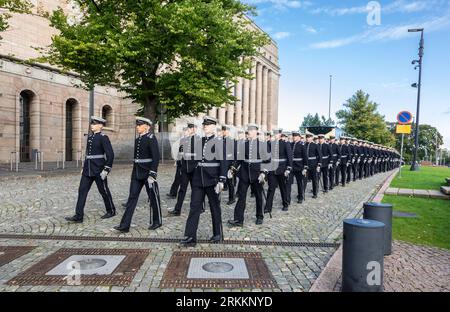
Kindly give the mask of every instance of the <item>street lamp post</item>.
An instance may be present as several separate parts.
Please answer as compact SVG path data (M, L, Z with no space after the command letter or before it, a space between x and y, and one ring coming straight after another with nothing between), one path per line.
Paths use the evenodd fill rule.
M419 145L419 121L420 103L421 85L422 63L424 44L423 34L424 28L418 29L408 29L408 32L421 32L421 37L419 47L419 60L414 60L412 63L413 65L417 63L418 64L415 68L419 68L419 74L418 83L411 86L417 87L418 91L417 96L416 123L415 132L415 140L413 158L412 164L410 170L414 171L418 170L417 158L417 154Z

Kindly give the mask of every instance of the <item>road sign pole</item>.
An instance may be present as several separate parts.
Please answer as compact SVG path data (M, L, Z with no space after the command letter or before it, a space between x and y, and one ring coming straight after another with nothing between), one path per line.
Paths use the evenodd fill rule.
M402 165L403 153L404 136L404 135L402 132L401 141L401 148L400 163L399 174L399 178L401 178Z

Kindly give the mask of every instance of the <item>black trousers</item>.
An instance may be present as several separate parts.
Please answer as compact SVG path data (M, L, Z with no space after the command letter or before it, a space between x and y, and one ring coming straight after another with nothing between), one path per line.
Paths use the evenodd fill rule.
M329 190L329 183L328 179L330 168L329 170L328 165L324 165L326 166L321 167L322 180L323 184L323 189L327 191Z
M247 182L240 181L237 192L238 192L238 200L234 212L234 220L243 223L244 221L244 212L246 207L247 193L249 186L254 190L255 197L256 203L256 219L262 219L264 218L262 202L263 202L262 197L262 186L257 180L251 183L246 181Z
M220 205L219 196L214 190L215 186L201 187L196 186L192 186L192 190L190 208L189 215L186 222L185 236L190 237L197 239L197 232L199 221L200 215L202 211L203 207L203 203L206 194L208 198L212 219L213 236L221 235L223 238L222 228L221 209Z
M228 179L227 177L226 185L228 186L229 200L230 201L234 200L235 196L235 177L231 178L233 179Z
M346 169L346 181L348 184L351 180L351 175L353 164L350 160L349 162L349 166Z
M150 218L151 224L162 224L162 216L160 202L159 190L157 182L152 183L152 186L149 186L147 179L137 179L132 177L130 184L130 191L125 210L124 214L119 225L123 228L129 228L131 224L132 218L139 199L139 196L144 185L146 189L150 203L150 208L151 214Z
M78 198L76 206L76 216L83 219L84 213L84 209L88 193L94 181L96 182L97 188L103 199L105 206L107 212L115 212L115 208L109 188L108 189L107 178L103 180L98 176L89 177L89 176L82 175L81 178L78 193Z
M313 194L315 197L318 193L318 180L319 176L316 170L318 168L316 167L312 167L314 168L308 167L307 172L307 177L311 179L312 185ZM306 182L304 187L306 188L307 186L307 182Z
M304 195L306 182L306 178L303 176L301 171L294 171L292 175L295 177L297 184L297 193L298 191L297 199L304 201Z
M187 191L188 186L191 181L192 177L192 173L182 172L180 185L177 197L177 202L175 206L174 211L178 212L182 212L181 211L183 204Z
M332 167L330 168L328 173L329 187L330 190L334 188L335 183L336 169L336 165L332 165Z
M294 180L294 176L292 172L291 172L287 180L286 187L286 191L287 201L290 206L291 203L291 199L292 185Z
M345 185L347 180L346 179L347 167L347 163L341 163L340 167L341 183L344 187Z
M268 175L268 188L266 204L265 210L272 211L274 197L277 186L279 187L282 200L283 207L285 207L289 206L287 195L286 182L286 177L283 175L285 174L277 175L271 171Z
M364 165L364 176L365 178L369 177L369 163L366 161Z
M181 166L177 166L175 175L174 180L171 186L169 193L172 196L176 196L178 191L181 184L182 177L182 173Z
M356 159L354 163L353 163L351 167L352 167L352 173L353 181L356 181L358 174L357 172L358 166L357 160Z
M338 185L340 184L340 180L339 179L342 166L341 164L337 165L336 164L335 171L335 185L339 186Z

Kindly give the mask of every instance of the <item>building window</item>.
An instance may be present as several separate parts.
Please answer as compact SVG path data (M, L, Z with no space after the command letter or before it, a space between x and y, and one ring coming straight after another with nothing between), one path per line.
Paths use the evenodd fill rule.
M113 119L112 110L111 106L107 105L104 105L102 109L102 118L106 120L106 127L112 128L113 124Z

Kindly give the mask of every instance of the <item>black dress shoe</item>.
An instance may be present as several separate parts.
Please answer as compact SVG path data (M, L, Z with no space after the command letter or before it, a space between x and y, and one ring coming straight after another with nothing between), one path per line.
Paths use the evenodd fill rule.
M299 199L298 198L297 203L302 204L303 202L303 200Z
M121 227L120 225L118 226L114 226L114 229L118 231L123 233L127 233L129 232L129 228Z
M288 206L283 206L282 211L288 211Z
M210 243L218 243L222 241L222 236L220 235L215 235L217 236L212 236L209 240Z
M173 199L177 197L177 195L173 195L169 193L165 195L169 198L172 198Z
M232 226L241 227L243 226L243 223L239 221L235 220L228 220L228 224Z
M271 213L271 210L267 209L264 209L264 213Z
M168 212L169 217L170 216L180 216L181 214L181 212L180 211L170 210Z
M117 214L116 213L115 211L110 211L112 212L108 212L101 217L101 219L105 219L113 217Z
M323 190L323 193L328 193L328 190Z
M162 226L162 224L153 224L147 229L151 230L155 230Z
M313 195L312 199L313 197L315 200L318 196L317 195Z
M81 223L83 222L83 218L81 218L75 215L76 216L69 217L65 217L65 220L70 222L77 223Z
M227 202L227 205L231 205L235 203L237 201L234 199L230 200Z
M259 218L257 218L255 223L256 225L260 225L263 224L263 219Z
M180 241L180 246L185 247L195 247L196 245L196 239L195 239L192 237L185 237L184 239Z

